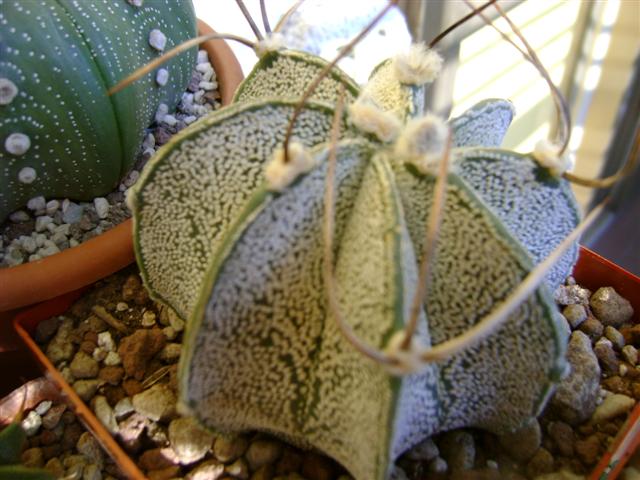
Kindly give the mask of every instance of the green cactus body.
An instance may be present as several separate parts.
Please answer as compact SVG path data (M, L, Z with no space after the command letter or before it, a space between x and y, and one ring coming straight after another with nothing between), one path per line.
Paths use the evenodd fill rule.
M295 101L270 100L237 104L209 116L174 137L147 166L141 177L141 184L148 186L128 198L134 217L134 232L137 242L136 253L143 277L153 294L170 305L184 318L188 318L192 312L204 274L225 232L250 195L261 183L264 167L272 152L283 140L286 129L295 106ZM294 137L309 147L325 140L331 126L332 110L327 104L309 104L293 131ZM189 256L175 247L181 243L189 252ZM165 186L171 184L169 191Z
M321 71L329 63L319 57L304 52L288 51L271 51L262 56L257 64L247 77L238 88L234 96L234 102L243 102L258 99L279 96L290 98L299 98L307 88L309 84ZM310 98L316 101L325 101L335 105L339 94L340 85L344 85L346 92L346 102L350 103L358 95L359 89L356 83L338 68L333 68L329 76L322 80L318 88Z
M515 113L512 102L500 99L488 99L478 103L458 117L448 120L454 134L452 142L454 147L470 147L474 146L493 147L499 147L502 142Z
M341 333L327 304L322 264L324 259L323 220L331 107L309 103L294 127L294 136L312 148L318 165L279 193L268 191L262 170L281 140L295 102L269 99L223 109L163 148L132 192L137 256L146 282L155 296L166 300L189 320L179 375L181 402L207 426L221 430L265 430L303 446L313 446L338 460L357 480L385 479L391 462L426 436L467 425L501 433L516 429L537 415L564 369L565 336L548 289L544 284L515 310L501 327L473 347L407 376L394 376L356 351ZM538 228L556 244L578 219L562 185L520 168L529 159L490 148L456 148L452 154L454 167L449 175L442 224L432 268L432 281L419 316L418 337L425 346L437 345L470 329L502 303L533 268L534 260L516 218L506 209L507 199L490 193L495 184L482 177L517 178L505 193L525 217L530 209L541 209L540 197L559 204L554 212L562 229ZM422 257L425 227L434 197L435 178L406 163L393 143L384 144L343 126L343 138L337 145L334 263L339 307L353 331L368 344L382 350L407 321ZM452 123L460 144L498 144L512 113L509 104L494 101ZM384 109L411 117L414 93L400 86L393 95L402 106L381 102ZM526 225L539 225L543 218L537 211ZM483 137L483 128L500 130ZM254 97L267 95L263 86Z
M107 96L107 90L136 69L160 54L149 43L150 31L157 29L165 33L167 49L195 35L195 17L190 1L168 2L147 2L142 8L134 7L124 0L92 2L73 0L41 0L37 2L24 2L17 0L0 0L0 41L2 53L0 76L6 89L15 89L15 96L0 104L0 136L3 143L0 149L0 221L31 198L39 195L87 200L110 191L132 166L145 129L150 124L159 104L176 105L190 77L195 52L173 59L165 67L170 74L164 87L157 84L152 74L112 97ZM18 149L7 144L11 135L19 135L22 141Z
M0 431L0 480L54 480L55 476L49 472L43 469L20 466L20 459L27 437L19 421L14 421Z

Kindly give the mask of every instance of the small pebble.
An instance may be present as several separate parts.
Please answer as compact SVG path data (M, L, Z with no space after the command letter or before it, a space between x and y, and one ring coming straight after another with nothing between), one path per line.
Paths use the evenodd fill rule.
M183 417L173 420L170 424L168 430L168 437L173 450L182 464L191 464L203 458L210 449L214 438L213 434L202 427L198 423L193 417Z
M30 217L28 213L23 210L19 210L14 212L9 216L10 221L14 223L24 223L29 221L31 217Z
M168 114L163 117L162 121L166 124L170 126L172 126L176 125L177 121L177 119L172 115Z
M632 409L635 404L635 400L628 396L620 394L613 394L606 397L602 403L602 404L597 407L590 421L593 424L601 424L613 418L626 413Z
M121 312L128 310L129 307L127 303L123 302L118 302L116 305L116 311Z
M162 122L164 118L168 113L169 109L167 104L163 103L160 103L155 114L155 121L158 123Z
M107 218L109 211L109 207L110 209L109 203L106 198L102 197L98 197L94 199L94 207L99 218L103 219Z
M27 415L21 422L22 427L25 433L28 437L32 436L36 434L40 428L42 424L42 418L35 410L31 410Z
M573 304L565 307L562 313L569 323L572 329L576 329L582 323L586 320L588 316L586 310L584 306L580 304Z
M155 325L156 323L156 313L150 310L145 310L142 316L141 323L142 327L150 327Z
M60 202L54 199L48 202L47 202L45 207L47 215L52 215L58 210L60 206Z
M27 208L32 211L38 211L42 210L46 208L46 201L44 196L37 196L39 197L34 197L30 199L27 203Z
M627 345L622 348L622 356L631 366L635 366L638 362L638 350L632 345Z
M612 287L602 287L593 294L590 300L590 305L595 315L603 324L618 327L629 321L633 314L633 309L629 301L620 296Z
M121 364L122 363L120 355L116 352L115 351L111 351L106 353L106 355L103 363L107 366L116 366Z
M36 406L35 411L41 416L43 416L49 411L52 406L53 402L49 400L46 400L41 402Z

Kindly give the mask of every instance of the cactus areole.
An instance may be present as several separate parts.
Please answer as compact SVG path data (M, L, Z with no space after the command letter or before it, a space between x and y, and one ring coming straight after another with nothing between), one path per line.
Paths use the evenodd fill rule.
M38 195L86 200L108 193L133 165L145 128L150 124L159 104L164 103L172 107L177 103L189 80L194 62L195 51L175 58L163 67L169 73L165 82L156 82L155 75L150 75L110 98L106 92L130 73L160 55L160 49L168 49L194 36L196 31L195 15L190 0L157 0L140 5L124 0L85 1L81 0L0 0L0 190L0 221Z
M323 227L331 127L339 84L348 104L335 150L334 272L339 308L352 330L369 344L383 351L407 321L417 281L429 211L434 200L435 175L416 167L414 157L442 150L441 128L430 118L414 126L411 121L422 118L422 87L399 82L389 61L382 64L361 92L337 68L321 84L294 124L292 138L315 160L284 188L271 188L264 171L282 142L296 102L323 62L310 54L283 51L268 53L239 89L235 104L186 129L160 150L128 197L134 216L136 256L149 291L189 320L180 370L181 401L206 427L230 431L256 429L271 432L297 444L315 448L338 460L358 480L385 479L395 458L427 436L466 425L501 432L518 428L539 412L565 368L565 338L550 291L570 270L575 252L494 332L472 348L403 376L396 376L357 351L343 336L328 305L322 267L325 251ZM489 99L449 123L453 136L452 162L431 281L418 318L417 338L423 346L437 345L468 330L504 301L532 268L560 243L579 221L576 205L564 181L551 176L530 157L498 148L514 113L510 102ZM275 90L281 97L268 97Z

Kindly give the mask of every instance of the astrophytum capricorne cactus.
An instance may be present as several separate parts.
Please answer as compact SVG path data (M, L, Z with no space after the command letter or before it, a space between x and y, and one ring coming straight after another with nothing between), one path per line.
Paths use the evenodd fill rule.
M190 78L195 52L173 60L160 71L109 98L107 91L130 72L156 58L160 52L195 36L195 17L190 0L143 1L111 0L90 1L72 0L0 0L0 212L0 221L31 198L39 195L86 200L109 192L132 166L146 127L151 123L159 104L176 105Z
M481 342L446 359L397 376L354 349L336 323L336 310L329 307L323 268L327 248L323 234L330 131L338 91L343 90L350 110L342 119L336 151L333 262L338 307L352 331L368 344L384 352L407 321L422 259L425 227L434 198L435 178L429 165L414 161L413 153L439 151L429 116L421 117L422 87L406 83L396 60L383 63L360 93L337 68L320 85L293 125L292 137L299 150L290 149L292 165L300 155L313 159L289 185L275 187L268 168L283 140L297 98L325 62L310 55L285 51L268 53L240 87L235 103L182 132L158 153L128 197L134 216L136 256L150 293L189 320L180 370L180 393L183 404L207 427L224 430L257 429L274 433L297 444L316 448L340 461L358 480L383 479L394 459L427 436L456 427L472 426L500 432L516 429L538 413L564 369L565 336L547 285L542 285L512 312L506 322ZM441 227L432 269L432 280L418 316L417 341L424 346L438 345L468 330L503 303L535 265L559 244L578 222L578 214L568 188L527 156L497 148L514 114L509 102L491 99L450 122L453 146ZM573 253L549 281L554 283L568 273ZM269 98L273 91L291 98Z

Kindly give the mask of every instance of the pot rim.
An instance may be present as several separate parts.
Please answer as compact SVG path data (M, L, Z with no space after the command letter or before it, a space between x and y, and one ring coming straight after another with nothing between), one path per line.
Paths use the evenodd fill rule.
M132 220L128 219L110 230L77 246L39 260L11 267L0 269L0 313L37 303L78 289L116 272L135 261L133 247ZM199 47L206 50L216 73L223 106L229 104L238 85L244 79L239 62L226 42L221 39L205 41ZM214 29L198 18L197 27L200 34L214 33Z

